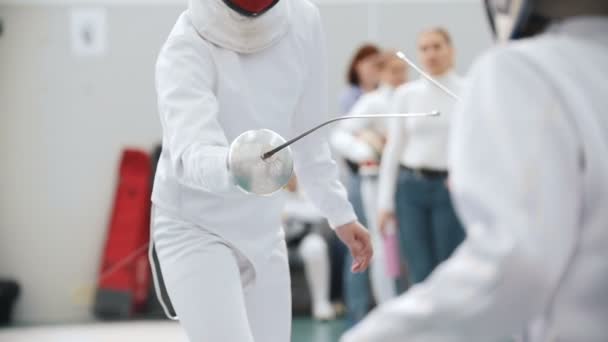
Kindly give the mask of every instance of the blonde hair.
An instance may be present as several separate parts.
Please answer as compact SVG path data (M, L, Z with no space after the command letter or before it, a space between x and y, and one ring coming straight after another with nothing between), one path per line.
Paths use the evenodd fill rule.
M452 46L452 38L449 32L445 28L441 27L437 26L439 27L434 27L427 29L423 31L419 34L419 37L427 33L436 33L443 37L447 44L451 46Z

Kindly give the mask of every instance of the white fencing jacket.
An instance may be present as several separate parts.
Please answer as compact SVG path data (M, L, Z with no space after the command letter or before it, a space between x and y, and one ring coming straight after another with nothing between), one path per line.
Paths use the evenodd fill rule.
M482 342L505 341L523 331L534 321L539 328L528 340L549 341L608 342L608 87L608 17L566 19L541 36L494 49L476 61L462 105L455 118L451 141L452 190L457 209L467 228L468 237L457 251L424 282L392 302L379 308L344 338L344 342L453 342Z
M318 9L307 0L287 0L279 8L290 13L289 27L282 39L260 51L252 53L240 53L217 45L203 38L192 20L203 15L194 6L181 15L162 50L157 62L156 83L160 115L163 131L163 150L158 166L152 198L155 205L221 236L251 258L264 255L282 235L280 227L284 193L268 197L245 194L235 187L227 170L227 154L230 142L245 131L266 128L288 138L326 119L326 66L323 37ZM334 227L357 220L338 178L337 170L326 141L327 131L320 131L293 145L295 171L302 187ZM225 25L238 25L238 22L229 22ZM238 39L227 39L233 45Z

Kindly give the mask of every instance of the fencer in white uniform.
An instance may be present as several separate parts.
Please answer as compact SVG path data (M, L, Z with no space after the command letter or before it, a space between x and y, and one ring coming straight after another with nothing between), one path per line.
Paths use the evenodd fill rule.
M380 159L383 150L387 132L387 127L383 118L367 118L342 121L335 129L331 136L331 143L335 151L349 160L358 162L362 178L361 187L361 194L363 205L375 252L370 271L371 286L374 298L378 304L384 303L396 296L395 280L388 275L385 257L383 237L378 227L378 176ZM362 96L355 104L348 114L352 115L386 114L390 112L395 89L407 81L407 68L405 63L391 51L382 54L380 65L381 84L378 89Z
M266 128L287 138L326 119L326 67L320 18L317 8L306 0L191 0L188 9L180 16L159 56L156 69L156 84L160 117L163 130L163 150L158 166L152 197L154 208L152 234L170 299L191 342L284 342L289 340L291 320L289 274L284 236L281 226L281 215L285 194L281 193L264 197L244 193L236 187L227 166L229 143L246 130ZM366 268L372 253L367 231L358 223L338 178L335 164L331 158L325 134L320 132L292 146L295 168L301 185L354 255L353 270L360 271Z
M533 33L532 29L547 27L540 35L494 48L476 61L452 131L451 184L458 211L465 223L469 235L461 247L423 283L413 288L405 295L381 307L341 340L347 342L508 341L511 336L522 334L524 341L552 341L600 342L608 340L608 160L608 124L606 86L608 78L608 1L577 0L497 1L487 2L497 35L505 40Z

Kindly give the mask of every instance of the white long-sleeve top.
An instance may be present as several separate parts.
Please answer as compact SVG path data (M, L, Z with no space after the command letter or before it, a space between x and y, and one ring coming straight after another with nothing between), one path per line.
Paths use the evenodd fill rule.
M382 135L386 134L385 118L365 118L363 119L354 119L342 121L337 124L331 136L331 142L335 152L339 153L343 157L353 162L360 163L366 161L378 161L378 155L370 145L356 136L360 132L364 130L371 130ZM348 115L365 115L389 113L392 97L395 90L386 84L373 91L362 96L355 104Z
M284 202L284 194L267 197L245 194L235 187L226 168L229 143L244 131L264 128L272 130L287 138L326 120L326 65L320 17L317 8L306 0L287 0L291 15L289 31L279 42L259 52L243 54L219 47L200 37L191 21L189 10L181 15L162 50L157 62L156 79L160 115L163 131L163 151L158 166L152 198L155 205L213 232L240 248L249 256L264 254L280 235L281 215ZM331 157L326 131L319 131L292 146L296 173L302 187L333 227L357 220L343 188L338 179L337 168Z
M383 210L392 211L394 207L394 197L400 164L415 169L447 170L448 148L448 140L453 113L456 105L456 101L425 79L420 79L399 87L393 98L393 112L397 113L441 111L439 117L400 119L390 119L388 126L388 136L380 169L379 192L379 208ZM449 89L458 94L463 86L463 79L452 72L436 79Z
M462 105L455 118L451 143L451 184L456 207L467 229L467 238L450 259L444 263L424 282L389 304L379 308L343 341L360 342L489 342L510 340L509 336L522 332L531 321L542 322L539 336L532 336L531 341L603 342L608 340L608 126L606 86L608 71L608 17L580 17L566 20L541 36L494 49L478 60L473 69L468 90L464 93Z

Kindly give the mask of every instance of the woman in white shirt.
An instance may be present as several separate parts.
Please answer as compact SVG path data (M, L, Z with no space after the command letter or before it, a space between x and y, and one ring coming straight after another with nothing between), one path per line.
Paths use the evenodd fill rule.
M396 295L394 283L387 273L383 250L383 240L377 225L378 174L380 159L385 143L387 130L384 119L377 118L342 121L336 128L331 138L331 142L335 151L348 160L358 163L359 169L362 179L360 188L363 207L372 239L372 244L376 251L370 273L373 297L378 304L384 303ZM376 114L389 113L395 89L405 83L407 78L407 65L392 51L388 51L382 54L380 62L380 73L381 83L378 89L362 96L355 104L349 114L353 115Z
M447 186L448 171L447 153L451 116L456 103L452 98L426 80L420 79L400 87L395 93L393 112L422 112L436 110L441 112L440 117L424 118L413 120L395 120L389 127L387 143L384 150L380 174L379 196L380 220L379 225L381 230L385 229L389 222L396 220L399 228L401 251L408 263L409 277L412 283L422 282L439 263L447 259L464 238L464 231L453 209ZM420 34L418 44L419 57L426 71L451 90L458 93L462 86L462 79L453 71L454 51L449 34L442 28L433 28Z

